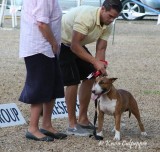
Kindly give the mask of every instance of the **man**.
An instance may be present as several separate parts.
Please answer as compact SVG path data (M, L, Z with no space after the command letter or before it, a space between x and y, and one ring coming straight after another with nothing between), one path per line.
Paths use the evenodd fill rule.
M90 132L83 128L93 129L93 125L90 122L87 116L87 112L90 99L91 95L91 90L94 80L95 79L86 79L89 74L94 71L97 70L101 71L102 74L106 74L106 67L105 63L99 60L105 60L105 53L107 46L107 41L111 31L113 25L111 24L114 20L114 19L118 17L121 11L122 7L120 0L105 0L101 8L90 6L82 6L74 8L65 14L62 18L62 40L60 58L60 62L61 68L63 75L64 83L66 87L65 95L68 113L69 121L69 126L66 133L82 136L88 136ZM82 82L79 89L79 96L80 108L79 117L77 122L75 113L76 109L76 101L77 97L78 85L82 79ZM85 46L87 44L93 43L91 42L96 42L96 53L94 58Z

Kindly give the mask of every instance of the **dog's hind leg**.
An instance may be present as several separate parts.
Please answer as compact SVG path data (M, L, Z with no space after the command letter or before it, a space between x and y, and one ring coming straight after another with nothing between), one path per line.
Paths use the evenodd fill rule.
M143 124L141 121L140 114L137 103L135 103L131 110L132 114L136 117L137 120L141 131L141 135L146 136L147 134L145 131Z

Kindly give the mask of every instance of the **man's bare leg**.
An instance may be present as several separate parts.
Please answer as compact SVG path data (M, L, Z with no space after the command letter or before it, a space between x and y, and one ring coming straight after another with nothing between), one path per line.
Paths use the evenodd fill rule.
M73 128L75 127L77 123L76 116L76 107L77 93L78 85L71 85L73 86L68 86L66 87L65 96L66 103L67 107L68 115L69 123L69 127Z
M89 79L91 80L84 80L81 85L79 91L79 96L80 106L79 121L78 119L79 124L84 125L88 125L89 122L87 114L89 104L91 96L91 91L93 84L95 80L93 79Z

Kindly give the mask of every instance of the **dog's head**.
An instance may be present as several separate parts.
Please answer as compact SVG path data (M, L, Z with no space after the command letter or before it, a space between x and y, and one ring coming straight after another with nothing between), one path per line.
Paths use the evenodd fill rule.
M107 93L111 90L112 84L117 78L107 78L107 76L102 76L104 77L97 77L94 84L92 88L92 92L94 95L98 95L99 96L103 94L103 93Z

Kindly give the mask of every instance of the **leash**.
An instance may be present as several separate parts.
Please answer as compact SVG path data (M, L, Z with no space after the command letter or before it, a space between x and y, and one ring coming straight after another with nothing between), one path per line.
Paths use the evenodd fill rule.
M98 136L96 133L96 128L97 114L97 106L98 98L100 97L97 97L95 101L95 110L94 123L94 127L93 136L94 136L96 140L103 140L103 137L102 136Z
M96 140L103 140L103 137L97 135L96 132L96 128L95 124L96 126L97 116L97 106L98 98L101 96L98 96L95 100L95 112L94 121L94 125L93 136L94 136ZM95 78L101 75L102 75L101 71L97 70L99 71L92 72L92 73L88 75L87 79ZM104 60L99 60L103 62L104 62L105 66L109 65L108 64L108 62ZM90 137L93 135L88 136Z
M96 134L96 128L97 114L97 110L98 100L102 94L105 94L110 92L111 88L106 92L106 90L103 90L101 94L95 99L95 110L94 123L94 127L93 136L94 136L96 140L103 140L103 137Z

